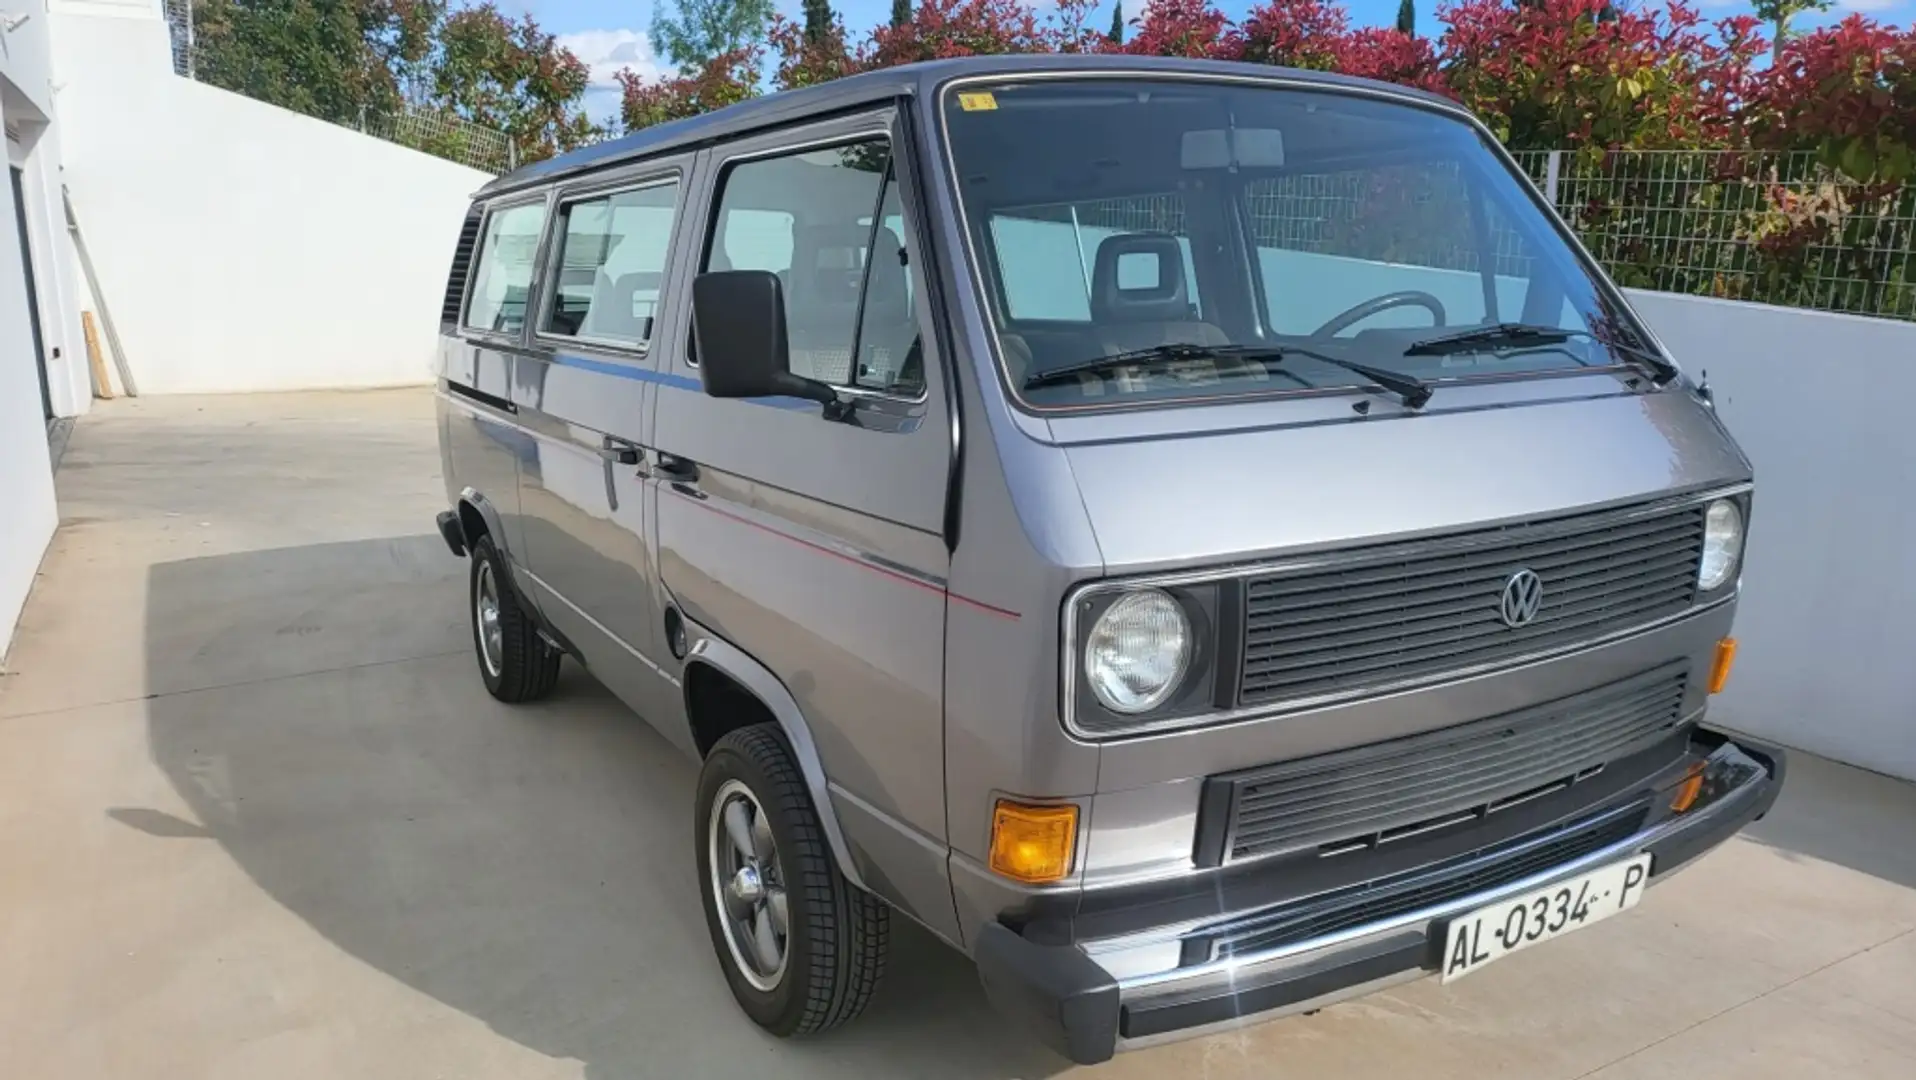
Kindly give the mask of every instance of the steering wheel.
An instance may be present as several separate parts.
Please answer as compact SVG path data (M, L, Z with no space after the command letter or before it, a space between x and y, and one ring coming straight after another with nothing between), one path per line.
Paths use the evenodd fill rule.
M1398 307L1411 306L1422 307L1432 314L1434 327L1446 326L1446 312L1440 300L1430 293L1414 290L1405 290L1386 294L1362 302L1331 318L1309 336L1314 340L1328 340L1339 332L1378 313Z

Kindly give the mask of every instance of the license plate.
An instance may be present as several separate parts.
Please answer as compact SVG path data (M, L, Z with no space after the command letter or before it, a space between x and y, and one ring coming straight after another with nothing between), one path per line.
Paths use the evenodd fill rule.
M1509 954L1593 924L1632 907L1643 897L1649 876L1651 856L1646 853L1459 916L1448 924L1440 981L1446 983L1472 973Z

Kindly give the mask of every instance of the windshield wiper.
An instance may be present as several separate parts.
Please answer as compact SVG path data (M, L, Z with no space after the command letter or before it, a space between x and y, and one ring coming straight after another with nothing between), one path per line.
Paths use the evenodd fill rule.
M1184 360L1232 358L1279 362L1291 356L1304 356L1350 371L1399 396L1407 408L1418 409L1427 403L1432 393L1432 387L1415 377L1385 370L1299 346L1281 345L1246 345L1212 346L1189 344L1167 344L1091 358L1030 374L1022 385L1028 389L1063 382L1080 373L1109 371L1114 368L1146 363ZM1305 385L1309 384L1286 372L1287 376Z
M1664 358L1651 350L1611 340L1591 331L1521 323L1501 323L1492 326L1466 330L1413 342L1403 353L1407 356L1446 356L1478 351L1515 351L1561 344L1573 338L1584 338L1648 364L1658 375L1659 382L1675 376L1676 372Z

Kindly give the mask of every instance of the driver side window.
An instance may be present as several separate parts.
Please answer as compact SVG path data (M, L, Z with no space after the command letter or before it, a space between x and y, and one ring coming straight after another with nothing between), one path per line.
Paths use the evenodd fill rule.
M746 161L729 168L724 178L706 270L753 269L774 272L780 280L790 349L790 369L794 374L836 385L914 396L923 390L923 370L900 201L886 140L874 139L833 147Z

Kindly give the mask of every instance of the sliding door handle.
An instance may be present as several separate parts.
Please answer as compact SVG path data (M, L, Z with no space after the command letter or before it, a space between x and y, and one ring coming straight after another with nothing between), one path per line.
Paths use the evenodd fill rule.
M660 452L657 457L653 470L655 476L665 481L677 484L695 482L699 476L699 469L695 462L676 455Z

